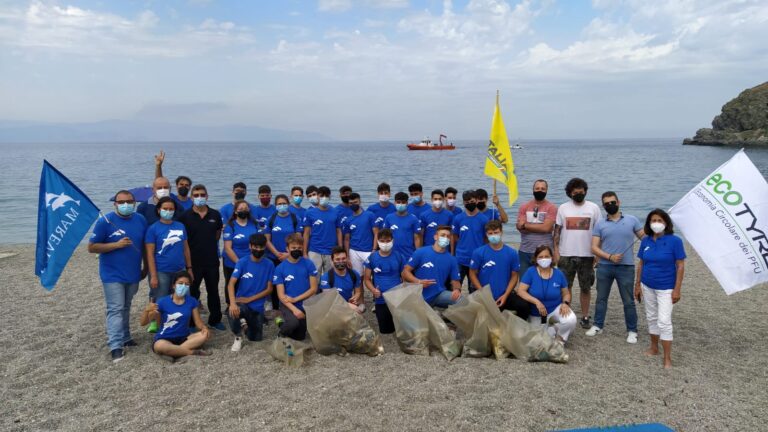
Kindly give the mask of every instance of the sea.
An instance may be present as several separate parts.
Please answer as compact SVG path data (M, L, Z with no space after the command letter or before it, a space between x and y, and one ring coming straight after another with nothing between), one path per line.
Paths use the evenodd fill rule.
M34 244L36 237L40 173L45 159L78 185L104 213L113 210L109 199L118 190L150 185L154 176L154 155L163 149L166 155L163 172L172 181L180 174L206 186L209 192L209 204L216 208L230 201L232 184L241 181L247 183L250 199L256 200L258 185L269 184L274 194L289 193L292 186L327 185L333 190L332 205L339 202L337 191L340 186L348 185L361 195L364 207L377 201L376 186L382 182L390 183L393 192L406 191L409 183L422 183L427 199L431 190L452 186L461 191L479 188L492 192L492 180L483 175L487 140L454 141L454 151L408 151L405 141L285 142L62 143L0 144L0 244ZM735 154L740 149L723 147L683 146L679 139L521 140L522 149L512 150L520 197L510 208L506 188L499 183L497 191L511 221L504 229L505 242L520 241L514 223L519 205L532 198L532 184L538 178L549 182L548 199L557 204L567 201L563 187L571 177L581 177L589 183L587 199L599 203L602 192L615 190L621 202L622 211L642 219L654 208L669 209L694 186ZM746 152L764 176L768 176L768 148L747 148Z

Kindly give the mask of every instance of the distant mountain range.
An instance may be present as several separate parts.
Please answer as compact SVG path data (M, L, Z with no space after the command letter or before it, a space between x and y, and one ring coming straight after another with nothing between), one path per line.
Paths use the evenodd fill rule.
M283 130L241 125L217 126L202 126L131 120L111 120L87 123L45 123L4 121L0 120L0 143L55 142L146 142L169 141L327 141L333 139L317 132Z

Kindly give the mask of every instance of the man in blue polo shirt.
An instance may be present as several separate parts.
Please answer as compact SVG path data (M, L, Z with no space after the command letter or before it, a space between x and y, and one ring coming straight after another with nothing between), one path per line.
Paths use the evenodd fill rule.
M266 185L261 185L258 189L259 204L257 205L251 206L252 216L258 223L259 231L264 232L268 221L276 211L276 207L272 203L272 195L270 186Z
M408 261L403 270L402 274L404 282L419 283L424 288L422 294L425 301L431 306L445 308L457 302L461 296L461 287L459 281L459 268L456 260L447 249L451 242L451 228L447 226L442 226L437 229L435 236L435 243L431 246L425 246L418 249ZM449 279L451 284L451 291L445 290L445 284Z
M375 247L375 240L378 229L375 225L375 216L370 211L363 211L360 204L360 194L352 192L349 196L349 202L350 210L354 211L345 221L342 228L344 236L344 247L348 252L349 261L352 269L361 275L364 270L363 264Z
M398 192L395 196L395 204L396 212L385 217L383 228L387 228L392 231L394 238L394 252L400 254L404 257L409 258L417 248L421 247L421 227L418 218L409 212L407 207L408 195L403 192Z
M136 346L130 334L130 310L132 300L138 290L139 281L147 274L147 265L144 239L147 223L142 215L135 213L136 202L131 192L121 190L115 196L115 210L97 220L88 247L88 252L99 254L99 271L102 282L106 306L106 329L112 361L117 362L124 358L124 346Z
M377 186L378 202L369 206L366 210L372 212L375 216L375 224L378 228L382 228L386 216L392 213L395 213L395 206L390 201L391 190L389 184L385 183L382 183Z
M335 208L330 206L330 188L321 185L318 189L318 206L309 208L306 213L305 218L302 224L304 228L304 256L312 261L320 274L326 272L332 268L331 255L332 248L342 243L340 226L338 224L338 214Z
M354 270L348 268L348 259L346 251L343 247L337 246L332 251L332 256L333 268L321 276L319 286L321 290L337 290L343 299L348 302L352 308L361 313L366 309L363 302L362 283L362 279L359 273Z
M627 334L627 342L633 344L637 342L637 314L633 296L633 284L635 273L633 247L636 238L643 238L643 225L636 217L620 212L620 202L615 192L609 191L602 194L602 204L607 213L606 217L598 220L593 229L592 246L592 253L600 259L596 273L597 296L595 308L594 325L586 332L586 336L595 336L602 333L607 309L607 304L612 284L616 281L624 308L624 315Z
M234 299L229 306L229 318L230 328L236 337L230 351L236 352L240 351L242 344L241 318L247 322L247 336L250 341L261 341L263 336L264 312L264 302L273 290L272 279L274 275L275 267L272 261L265 258L267 240L265 235L256 233L249 237L250 254L240 259L237 263L230 279L227 283L229 298Z
M414 183L408 186L408 190L410 197L409 196L408 212L419 218L423 212L428 210L430 207L424 202L423 195L423 186L419 183Z
M530 304L518 297L514 290L518 282L520 265L518 254L516 250L504 244L502 240L502 223L496 219L487 223L485 229L489 243L478 248L473 253L469 273L470 286L471 290L479 290L489 284L494 301L501 310L510 310L515 312L518 317L527 320L530 313Z
M451 245L460 267L460 282L462 285L468 274L469 268L473 251L483 245L484 241L485 226L488 221L486 217L478 212L476 204L476 195L474 191L469 190L464 192L462 196L464 203L464 212L455 216L452 224L453 232L453 241Z
M437 189L432 191L431 196L431 208L421 213L420 220L422 231L424 246L431 246L434 242L434 237L437 227L444 225L451 226L454 214L444 208L445 199L442 190Z
M153 190L153 196L145 202L141 202L136 209L136 213L141 214L146 221L149 227L159 220L159 216L156 210L157 201L161 198L166 197L171 197L176 204L178 211L175 212L173 219L178 220L184 212L180 210L182 208L182 204L171 194L171 186L169 180L164 177L159 177L154 179L152 188Z
M281 302L282 324L278 324L280 328L279 335L297 340L304 340L306 336L306 317L303 306L303 301L315 294L318 287L318 273L314 264L308 259L304 257L302 251L303 243L301 235L297 233L293 233L286 238L287 248L289 255L275 270L273 278L273 283L278 292L278 296Z

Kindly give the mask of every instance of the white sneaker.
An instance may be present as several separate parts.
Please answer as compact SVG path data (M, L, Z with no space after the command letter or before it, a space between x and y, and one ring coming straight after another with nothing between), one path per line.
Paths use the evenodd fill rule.
M593 325L590 329L585 332L586 336L592 337L597 335L603 332L603 329Z
M632 332L631 330L628 334L626 341L630 344L636 344L637 342L637 336L638 336L637 332Z
M242 346L242 338L240 337L235 337L235 339L231 348L231 351L234 352L238 352L241 350Z

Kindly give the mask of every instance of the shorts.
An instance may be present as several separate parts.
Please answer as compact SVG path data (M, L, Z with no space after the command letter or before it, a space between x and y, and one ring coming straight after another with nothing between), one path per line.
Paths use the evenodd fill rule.
M159 338L153 341L152 344L152 351L155 352L155 343L161 340L164 340L169 342L177 346L182 344L187 341L188 337L187 335L186 337L170 338Z
M594 257L561 257L558 262L558 268L564 273L570 290L573 286L574 281L578 275L578 281L581 292L589 293L595 281Z

